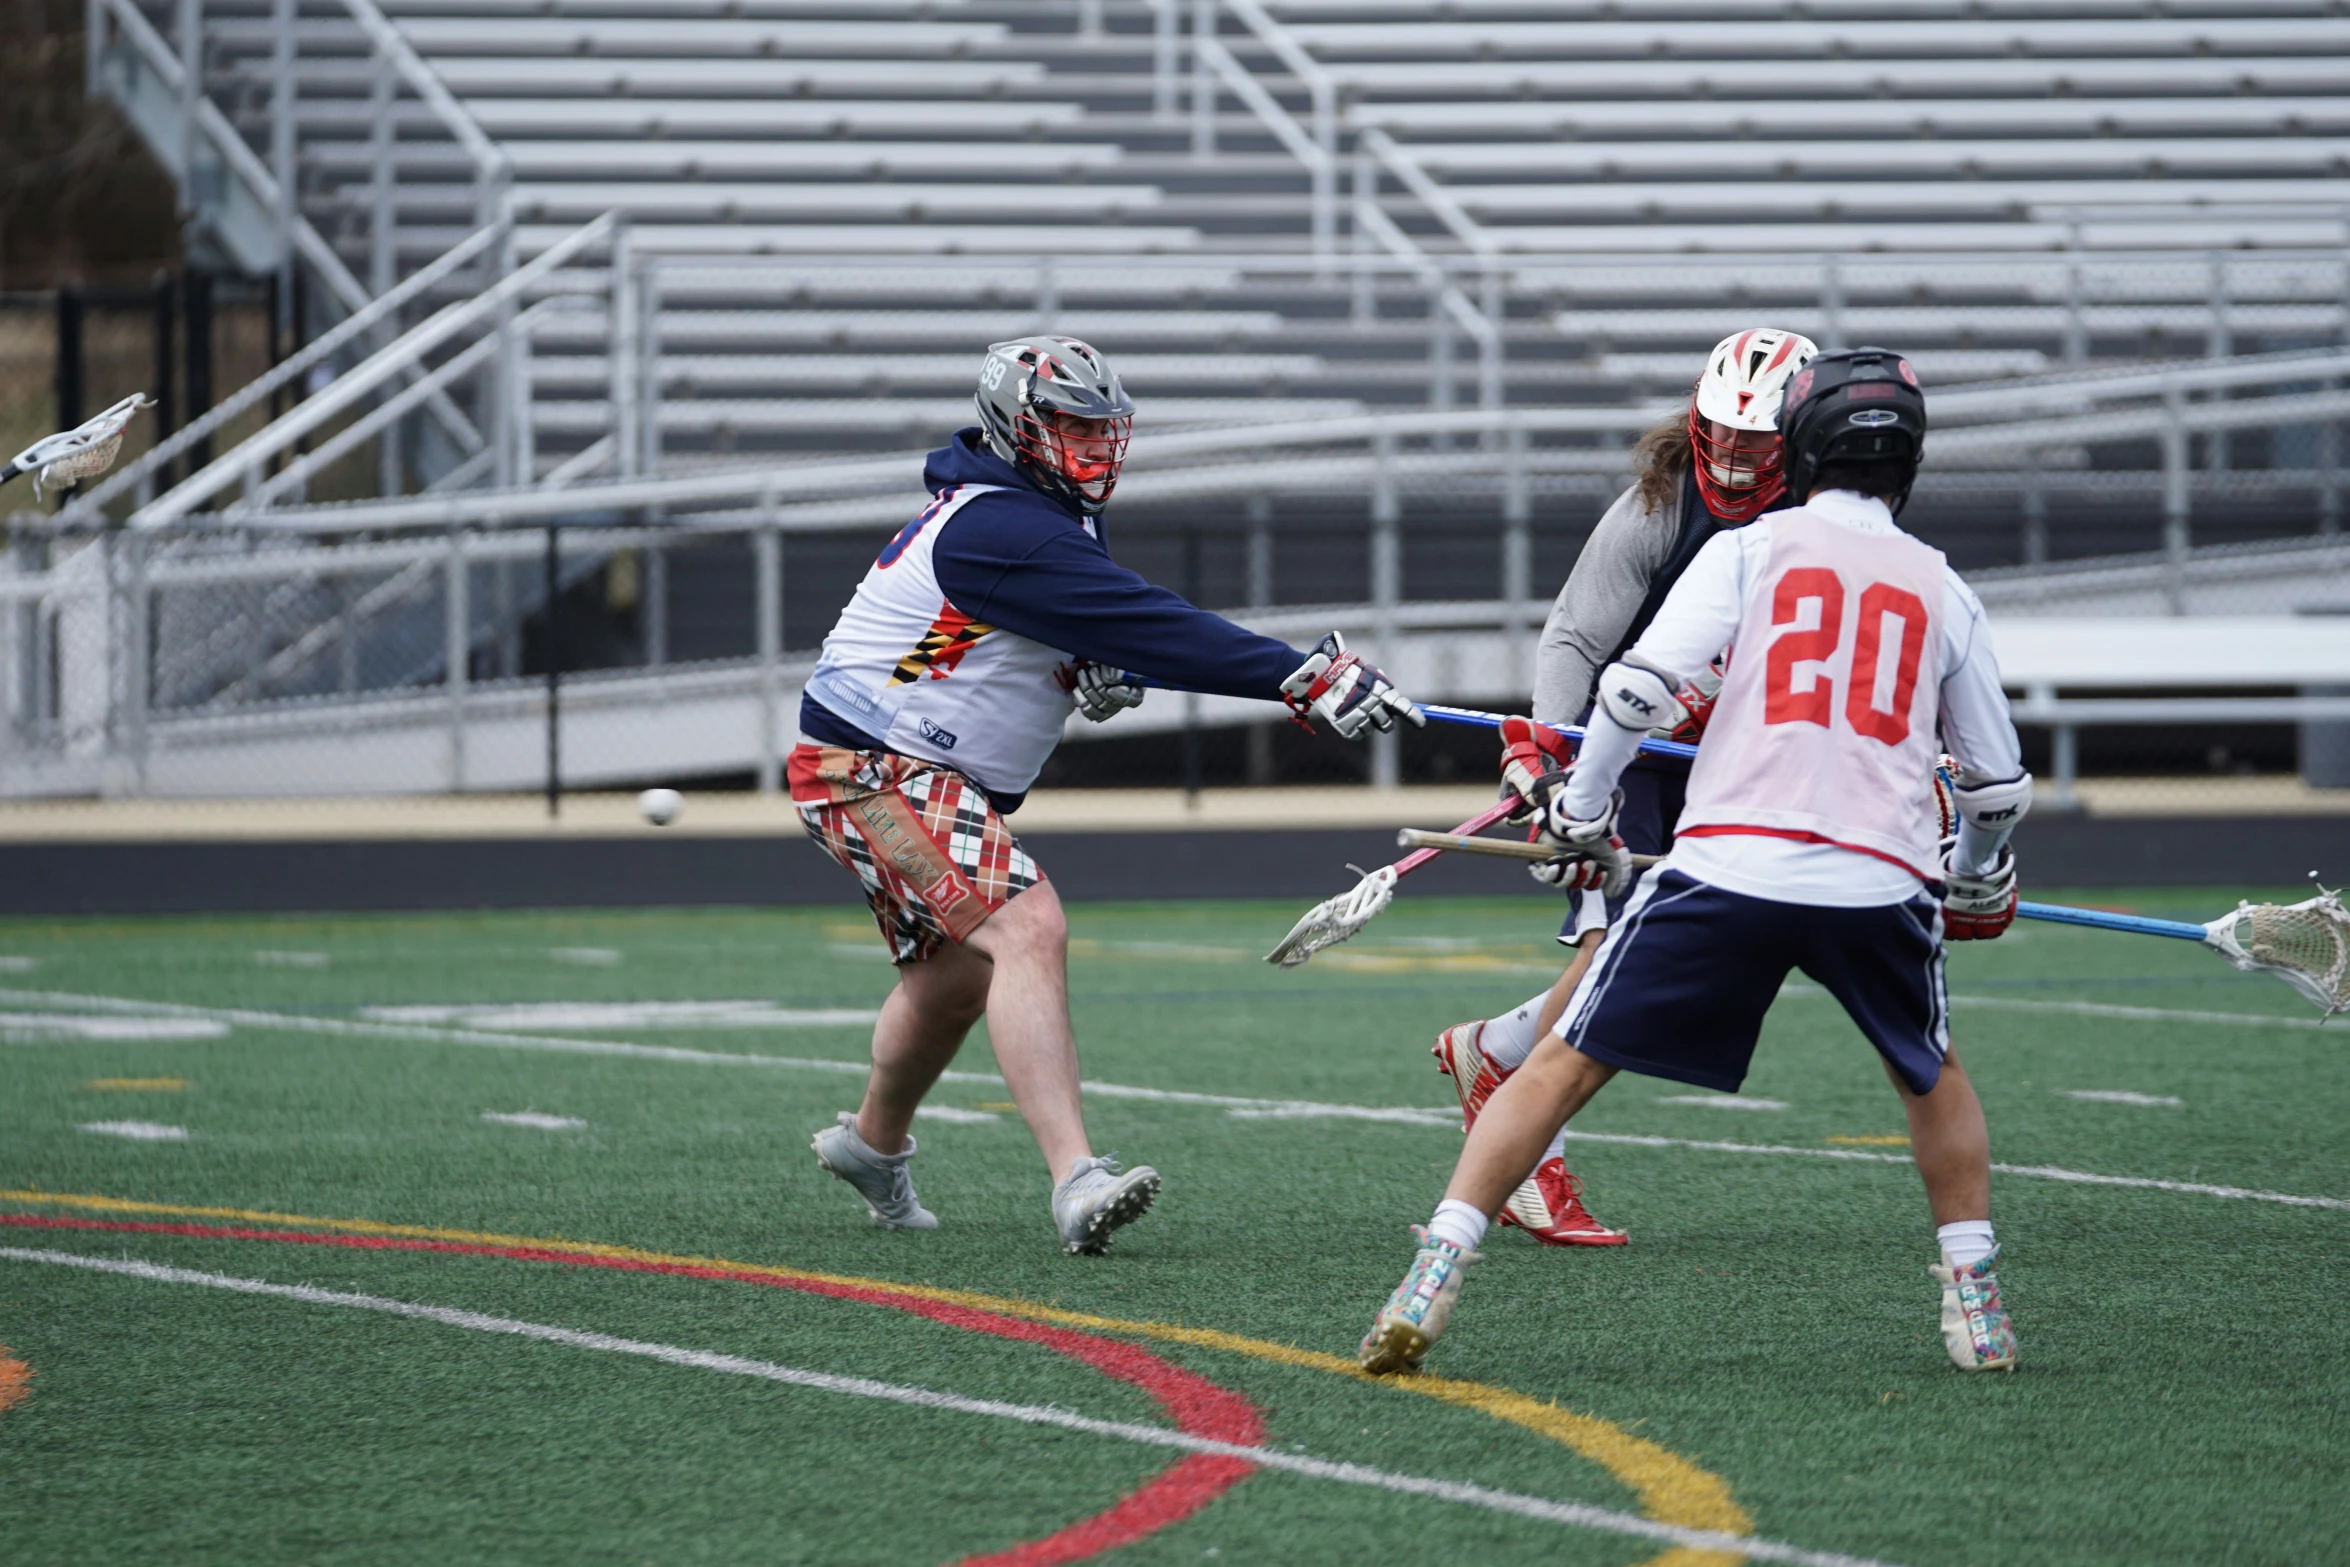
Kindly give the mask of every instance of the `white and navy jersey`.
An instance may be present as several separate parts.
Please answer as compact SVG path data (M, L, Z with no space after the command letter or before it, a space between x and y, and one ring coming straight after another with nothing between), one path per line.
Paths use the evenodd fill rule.
M929 458L924 479L934 498L882 550L828 637L802 700L801 729L814 742L888 751L953 767L977 783L1000 811L1015 810L1058 742L1072 706L1078 660L1108 665L1182 689L1271 701L1304 656L1199 608L1111 560L1095 520L1082 518L1036 489L967 430Z
M2021 773L2020 751L1980 601L1938 553L1899 530L1882 501L1845 492L1829 492L1708 541L1633 649L1646 663L1676 672L1697 670L1734 643L1727 682L1701 746L1669 863L1699 881L1758 899L1863 908L1906 901L1934 874L1934 816L1927 794L1937 740L1972 777L2005 778Z

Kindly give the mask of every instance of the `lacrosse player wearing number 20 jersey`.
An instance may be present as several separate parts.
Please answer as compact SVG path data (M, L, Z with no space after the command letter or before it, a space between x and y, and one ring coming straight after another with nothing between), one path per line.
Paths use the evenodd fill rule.
M1909 363L1884 349L1820 355L1789 384L1780 412L1790 490L1804 502L1710 540L1633 646L1603 672L1589 734L1574 769L1548 773L1533 789L1539 827L1563 869L1613 892L1631 879L1616 782L1646 732L1671 716L1679 683L1729 645L1733 655L1693 767L1672 853L1641 878L1622 919L1610 928L1557 1028L1485 1104L1411 1268L1360 1345L1360 1364L1374 1372L1416 1369L1448 1320L1487 1224L1560 1127L1621 1068L1733 1093L1744 1079L1763 1017L1789 972L1798 968L1832 994L1875 1047L1904 1104L1942 1255L1935 1265L1946 1349L1961 1370L2012 1368L2017 1345L1998 1291L1990 1216L1988 1134L1979 1102L1949 1043L1942 942L1997 937L2015 914L2015 861L2007 840L2031 796L1979 601L1938 553L1894 525L1922 454L1926 403ZM1939 843L1934 778L1938 748L1956 764L1957 834Z
M1002 1075L1052 1169L1052 1217L1066 1252L1093 1254L1153 1203L1159 1174L1094 1156L1084 1132L1066 987L1066 924L1051 884L1006 826L1075 712L1098 722L1144 699L1139 675L1184 689L1283 702L1351 739L1425 716L1333 633L1309 655L1199 609L1111 560L1100 521L1124 459L1134 408L1102 354L1075 338L1034 337L993 344L982 361L975 407L981 421L930 456L924 478L934 497L882 550L833 629L807 686L789 769L792 798L810 835L858 879L899 972L876 1027L864 1104L813 1136L819 1165L851 1186L885 1229L935 1228L910 1179L913 1114L983 1013Z

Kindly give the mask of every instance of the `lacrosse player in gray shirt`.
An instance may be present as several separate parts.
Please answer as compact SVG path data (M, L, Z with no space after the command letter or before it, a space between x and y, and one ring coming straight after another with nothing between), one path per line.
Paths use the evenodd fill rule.
M1550 611L1538 647L1532 718L1544 725L1580 724L1590 708L1594 679L1638 638L1703 545L1717 533L1788 504L1776 417L1787 383L1818 352L1811 340L1784 330L1756 327L1724 339L1709 355L1689 405L1644 435L1633 451L1636 480L1601 516ZM1560 1018L1615 911L1598 892L1581 892L1559 935L1577 953L1557 982L1509 1013L1456 1025L1439 1036L1434 1051L1440 1070L1451 1076L1468 1122ZM1579 1179L1566 1167L1562 1136L1496 1217L1551 1245L1617 1245L1629 1237L1596 1221L1581 1202ZM1642 757L1624 771L1619 831L1631 853L1663 854L1681 809L1689 764L1678 759ZM1517 793L1568 757L1562 741L1515 721L1503 733L1505 788ZM1695 741L1721 683L1717 669L1678 693L1692 716L1667 737Z

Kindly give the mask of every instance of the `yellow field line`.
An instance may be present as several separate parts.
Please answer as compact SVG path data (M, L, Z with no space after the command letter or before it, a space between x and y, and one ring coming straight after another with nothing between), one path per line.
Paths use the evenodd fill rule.
M38 1190L0 1189L0 1201L107 1213L216 1219L445 1242L555 1250L665 1266L720 1267L753 1275L894 1292L1058 1325L1179 1343L1368 1382L1471 1409L1537 1433L1600 1465L1638 1496L1644 1514L1660 1522L1727 1533L1751 1534L1754 1521L1735 1501L1725 1480L1655 1443L1633 1435L1611 1422L1503 1388L1426 1374L1400 1378L1372 1378L1344 1357L1208 1328L1098 1316L1019 1299L901 1282L582 1241L223 1207L157 1203L93 1194L57 1194ZM1642 1563L1640 1567L1729 1567L1743 1557L1678 1547Z

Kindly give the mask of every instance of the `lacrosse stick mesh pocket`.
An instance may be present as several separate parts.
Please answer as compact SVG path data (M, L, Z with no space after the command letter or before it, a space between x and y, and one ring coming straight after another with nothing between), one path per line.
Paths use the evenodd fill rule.
M2274 973L2330 1014L2350 1007L2350 914L2331 891L2290 906L2241 904L2237 910L2208 927L2211 942L2240 970Z
M123 442L123 433L119 431L99 443L59 458L43 466L36 477L36 491L103 473L112 466Z
M1286 969L1303 964L1316 952L1349 939L1383 911L1392 897L1399 876L1394 866L1384 866L1363 874L1355 888L1317 905L1298 921L1286 937L1266 957L1266 961Z

